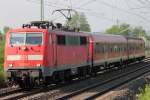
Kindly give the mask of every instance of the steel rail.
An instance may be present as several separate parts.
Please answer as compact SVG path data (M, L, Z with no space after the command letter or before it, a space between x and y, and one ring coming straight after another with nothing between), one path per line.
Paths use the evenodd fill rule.
M116 80L121 79L124 77L134 73L138 71L140 71L145 68L148 69L138 75L128 79L129 80L123 80L125 81L121 83L117 83L119 84L112 87L102 90L100 90L102 91L98 93L91 96L85 99L89 100L94 98L100 95L105 93L110 90L116 88L116 87L126 83L144 74L150 71L150 64L143 66L135 70L130 71L126 73L121 74L105 81L103 82L99 82L95 84L85 88L83 88L74 92L59 98L56 100L66 100L82 94L83 93L84 93L93 89L94 88L100 87L101 85L101 87L104 86L104 85Z
M116 81L116 85L114 81L114 84L112 86L101 91L86 98L86 100L90 100L96 98L101 95L108 92L109 91L114 89L129 82L145 74L150 72L150 65L146 66L142 67L144 68L138 68L140 69L132 73L131 71L130 76L131 74L134 76L130 77L125 76L124 80L125 79L124 81L123 79L119 80L120 79L114 80ZM139 74L138 72L139 70ZM120 78L122 78L121 76Z
M6 88L0 89L0 98L4 96L6 96L14 93L19 92L23 89L19 88L15 88L10 87Z
M61 88L59 88L55 90L42 92L31 97L28 97L29 100L31 100L36 99L34 100L38 99L37 100L41 98L58 99L57 98L65 96L68 90L71 91L68 93L73 93L71 92L76 91L80 88L78 87L83 88L83 83L84 85L85 83L84 87L85 87L89 86L87 84L86 86L87 82L91 84L95 84L93 83L98 82L94 80L99 80L100 77L98 77L102 75L101 74L99 75L96 76L97 78L93 80L93 79L92 77L80 82L80 81L77 82L79 83L75 82L76 84L68 84L68 86L65 86ZM130 64L125 68L124 68L125 70L129 70L133 66L134 66L133 68L139 65L137 64L141 64L140 65L139 67L149 64L149 58L147 58L142 61L146 61L145 62L139 63L134 63ZM119 72L119 73L123 73L122 72L121 70L122 70L121 68ZM115 72L117 71L118 73L118 68ZM74 87L74 85L78 86L76 87ZM110 72L113 73L114 73L114 71ZM107 74L108 74L107 72L106 76L107 78ZM104 81L103 79L101 82ZM117 75L116 73L115 75ZM63 92L64 90L64 94Z
M57 86L49 87L43 89L43 88L32 90L27 92L21 91L19 92L21 93L16 93L16 95L15 96L11 96L7 98L6 96L6 98L7 100L18 99L28 96L29 96L43 92L48 92L46 91L52 90L53 92L54 89L58 89L64 86L64 85L60 85L60 87L58 84ZM81 81L76 81L69 84L69 82L67 85L71 85L76 83ZM150 58L147 58L142 61L145 61L149 59ZM1 98L0 96L0 99L3 99L3 97ZM144 62L143 64L145 64ZM137 63L136 62L136 64L137 64ZM133 63L133 65L134 65L134 64ZM131 66L131 65L130 64L130 66ZM83 80L82 79L82 81L83 81ZM103 83L104 83L104 82L103 81ZM101 84L102 84L102 83L101 82ZM66 83L65 85L66 86ZM14 92L13 91L13 93L14 93ZM13 94L12 93L12 95L13 95ZM4 96L4 98L5 98L5 97ZM65 100L65 97L64 98ZM61 98L60 97L60 99L61 99ZM63 98L62 97L62 99L63 99Z

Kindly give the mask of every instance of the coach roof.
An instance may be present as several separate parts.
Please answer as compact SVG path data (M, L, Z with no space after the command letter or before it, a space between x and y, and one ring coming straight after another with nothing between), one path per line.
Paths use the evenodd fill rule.
M93 42L103 42L116 43L126 43L127 41L126 37L125 36L117 35L104 34L98 33L100 34L96 33L93 33L92 38L93 36Z

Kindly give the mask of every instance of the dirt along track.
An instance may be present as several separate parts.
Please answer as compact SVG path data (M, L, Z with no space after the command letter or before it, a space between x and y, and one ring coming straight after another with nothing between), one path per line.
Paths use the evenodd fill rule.
M70 84L65 85L61 87L54 89L50 89L42 90L41 89L39 93L36 93L31 96L29 95L23 96L20 98L25 99L34 100L32 99L40 100L41 98L44 99L51 99L49 100L56 99L73 99L79 96L81 98L78 94L80 90L81 91L82 89L82 97L86 97L82 99L84 99L88 97L92 97L89 95L93 94L95 94L94 95L98 93L98 91L105 91L98 94L100 94L104 93L110 90L110 88L115 88L117 84L114 84L115 83L122 84L135 78L136 77L145 73L145 70L147 70L147 72L150 68L147 66L150 65L149 59L147 59L143 62L131 64L126 68L121 70L113 71L108 73L102 74L104 75L99 75L95 77L90 78L77 82ZM132 75L133 76L132 79L129 77L131 74L129 74L129 73L133 73L135 70L138 71L139 71L139 75ZM121 82L120 79L123 76L127 75L127 71L128 73L129 75L124 79L128 79L129 80L124 80L124 82ZM95 89L97 90L86 89L96 85L97 84L101 84L101 86L97 87L97 86L92 89L96 88ZM147 69L143 69L144 65ZM87 96L83 96L84 93ZM108 88L103 89L105 88L102 87L106 87ZM85 93L89 93L88 95ZM112 84L113 84L115 85L113 86ZM116 80L113 79L115 78ZM112 86L110 87L107 86ZM110 82L108 82L109 80ZM110 83L112 82L114 83ZM134 71L133 70L134 68ZM130 72L129 71L130 69ZM120 80L117 80L118 79ZM81 92L80 93L81 95ZM75 94L77 95L74 95Z

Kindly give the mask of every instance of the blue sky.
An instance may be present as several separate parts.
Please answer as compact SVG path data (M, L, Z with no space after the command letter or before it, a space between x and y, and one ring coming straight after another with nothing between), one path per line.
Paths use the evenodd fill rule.
M141 26L148 31L149 31L150 27L150 0L81 0L44 0L45 4L45 20L53 20L56 22L60 22L64 23L65 19L59 14L51 15L52 11L56 9L65 8L73 8L80 12L84 12L90 25L92 29L92 31L103 31L107 28L114 24L123 23L127 23L132 25L133 26ZM1 29L5 26L9 26L15 28L15 27L19 27L24 23L31 22L29 21L36 20L40 20L40 0L0 0L0 29Z

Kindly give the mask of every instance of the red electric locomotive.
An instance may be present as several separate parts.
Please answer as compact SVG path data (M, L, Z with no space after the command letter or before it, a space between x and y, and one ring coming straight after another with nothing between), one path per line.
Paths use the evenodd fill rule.
M58 27L54 30L55 29L48 29L44 24L49 22L33 22L34 26L36 26L37 24L44 25L39 28L28 28L32 26L28 25L22 27L24 28L18 29L13 29L8 32L6 36L5 55L5 62L4 66L6 73L7 71L7 77L10 83L16 83L23 87L27 87L30 86L44 83L47 84L50 82L58 82L62 80L67 80L71 78L71 76L78 74L82 74L83 67L81 66L89 66L90 59L89 56L89 36L90 35L79 32L69 32L61 31ZM54 26L51 27L54 28Z
M8 32L6 36L5 53L5 57L4 68L7 76L8 84L20 84L18 85L24 88L28 88L42 84L48 85L47 84L70 80L74 77L81 77L95 73L102 70L109 69L113 65L126 63L131 60L133 61L142 59L145 57L144 52L144 43L142 39L125 37L124 36L102 35L96 33L92 34L84 32L78 32L70 30L61 26L61 24L57 24L55 27L53 24L46 21L38 21L36 22L31 22L31 24L23 25L23 28L17 29L12 29ZM32 28L35 27L37 28Z

